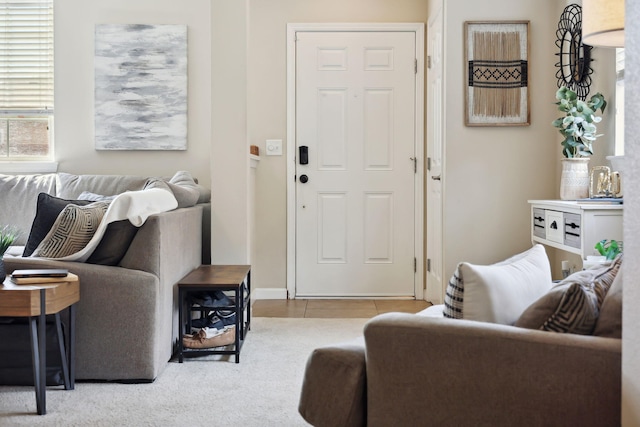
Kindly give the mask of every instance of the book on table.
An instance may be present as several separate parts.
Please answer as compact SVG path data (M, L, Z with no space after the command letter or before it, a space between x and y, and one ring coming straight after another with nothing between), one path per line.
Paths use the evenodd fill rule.
M30 284L53 283L70 281L75 280L77 276L73 274L69 274L68 270L64 269L29 269L27 270L16 270L11 274L10 279L13 283L20 284Z

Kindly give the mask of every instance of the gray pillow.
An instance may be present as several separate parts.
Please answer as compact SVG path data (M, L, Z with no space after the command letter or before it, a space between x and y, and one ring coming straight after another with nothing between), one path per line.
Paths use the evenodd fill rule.
M516 321L515 326L530 329L537 329L547 331L580 334L586 335L591 334L598 318L598 307L596 294L587 287L578 282L560 283L524 311L520 318Z
M176 184L165 181L159 178L150 178L144 188L144 189L157 188L161 188L172 192L178 203L178 208L182 208L194 206L198 202L199 194L197 189L186 184Z
M598 336L621 339L622 335L622 300L623 288L622 269L620 269L617 274L603 302L593 335Z
M174 175L169 181L170 185L171 184L179 185L183 187L188 187L194 189L198 192L198 196L197 203L208 203L211 199L211 191L208 189L198 184L197 180L193 178L189 172L185 171L177 171Z
M565 279L555 286L545 295L528 307L516 322L515 326L531 329L538 329L548 331L589 335L593 332L600 313L600 309L607 293L620 269L622 256L620 256L609 265L576 272Z
M125 219L120 221L113 222L108 225L100 242L92 254L87 260L87 263L113 266L118 265L126 253L138 230L130 221Z
M118 196L116 195L107 196L103 195L97 194L87 191L83 191L78 197L79 200L100 201L112 201Z

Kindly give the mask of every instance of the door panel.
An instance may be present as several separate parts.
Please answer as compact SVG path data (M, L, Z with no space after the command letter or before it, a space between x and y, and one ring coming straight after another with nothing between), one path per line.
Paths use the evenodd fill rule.
M414 273L414 217L415 97L415 32L301 32L296 35L296 146L308 146L309 163L296 166L296 297L415 296ZM306 184L300 181L301 174L308 177Z

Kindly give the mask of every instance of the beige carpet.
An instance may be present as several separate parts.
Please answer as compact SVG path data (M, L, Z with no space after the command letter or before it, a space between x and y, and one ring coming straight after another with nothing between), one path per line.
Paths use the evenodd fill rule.
M47 392L47 415L37 416L33 387L0 386L0 426L205 426L209 427L234 425L264 427L269 426L303 426L308 425L297 412L298 399L306 360L311 351L317 346L351 340L361 335L363 326L367 319L254 318L238 364L230 360L214 360L217 356L189 359L182 364L172 361L154 383L146 384L77 383L74 391L66 391L59 387L48 387Z

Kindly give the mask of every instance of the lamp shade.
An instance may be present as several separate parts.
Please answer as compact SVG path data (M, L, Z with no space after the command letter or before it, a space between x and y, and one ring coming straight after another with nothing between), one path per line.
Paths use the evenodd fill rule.
M583 43L593 46L610 47L624 47L624 0L582 0L582 13L583 17L582 28L582 39Z

